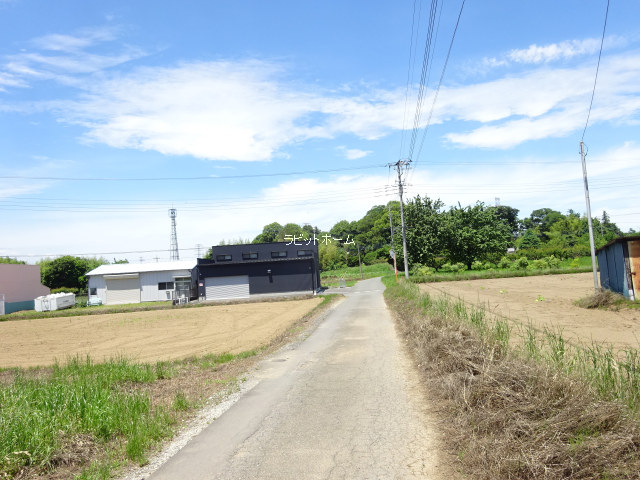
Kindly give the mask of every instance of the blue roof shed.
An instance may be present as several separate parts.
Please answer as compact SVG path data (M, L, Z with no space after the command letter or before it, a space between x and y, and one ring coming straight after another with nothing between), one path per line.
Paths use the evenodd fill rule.
M619 293L632 300L636 299L640 294L640 236L629 236L615 239L597 250L598 264L600 271L600 281L601 287Z

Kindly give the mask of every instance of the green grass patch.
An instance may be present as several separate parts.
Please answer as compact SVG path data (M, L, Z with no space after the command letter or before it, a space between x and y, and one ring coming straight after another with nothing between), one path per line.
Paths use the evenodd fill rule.
M321 272L321 284L325 287L338 287L340 279L344 279L348 286L353 286L358 280L372 278L391 274L393 270L389 264L385 263L377 263L379 264L367 265L362 265L362 279L359 266L353 267L346 267L338 269L325 271Z
M515 269L468 270L465 271L434 273L430 275L416 276L411 276L410 281L416 283L444 282L500 278L522 277L533 276L581 273L592 272L591 266L588 267L572 268L560 268L537 270Z
M3 433L0 437L0 472L10 477L19 471L23 466L51 467L54 456L76 435L87 435L99 444L118 438L123 439L127 457L132 461L143 462L146 449L153 443L171 434L171 417L161 408L152 408L149 396L134 389L123 388L130 383L150 383L158 380L156 365L133 363L121 357L102 364L94 364L90 357L83 358L71 358L65 365L55 365L48 376L29 375L28 371L13 370L15 375L12 381L0 384L0 429Z

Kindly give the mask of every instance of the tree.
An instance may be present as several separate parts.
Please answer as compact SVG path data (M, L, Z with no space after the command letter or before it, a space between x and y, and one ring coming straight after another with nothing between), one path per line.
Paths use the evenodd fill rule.
M7 257L0 257L0 264L24 264L27 262L16 260L18 259Z
M444 235L444 241L448 259L453 263L462 262L470 269L474 261L496 260L504 254L511 237L510 229L504 222L497 218L493 211L485 207L483 203L479 202L473 206L463 207L452 207L445 216Z
M422 198L418 196L414 199L409 201L405 208L405 213L407 248L407 255L409 264L417 263L436 268L440 266L437 258L443 254L443 215L441 210L444 205L441 200L432 200L428 197ZM401 231L399 227L395 239L394 249L399 260L403 253Z
M268 243L275 242L283 228L279 223L274 222L263 227L263 231L254 239L252 243Z
M83 290L87 288L87 281L85 274L97 267L108 262L101 258L86 258L70 256L64 256L51 260L44 260L40 263L42 283L52 289L65 287Z
M508 206L501 206L496 206L488 207L488 209L494 212L495 216L506 224L510 228L512 235L513 241L517 238L520 232L523 224L519 221L518 216L519 210Z
M528 230L533 229L540 239L545 242L549 240L548 232L549 232L552 225L563 218L565 217L559 212L549 208L541 208L533 211L530 217L524 219L523 222L524 227Z
M297 242L303 238L308 238L305 232L300 225L293 223L288 223L283 226L278 235L276 241L285 242L293 242L294 236Z

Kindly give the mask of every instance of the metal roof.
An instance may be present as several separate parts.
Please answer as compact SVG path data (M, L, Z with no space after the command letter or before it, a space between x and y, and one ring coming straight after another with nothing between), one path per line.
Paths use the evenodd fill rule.
M117 264L112 264L102 265L87 273L85 276L123 274L167 271L186 270L193 270L196 266L197 262L194 258L193 260L184 260L165 262L160 262Z

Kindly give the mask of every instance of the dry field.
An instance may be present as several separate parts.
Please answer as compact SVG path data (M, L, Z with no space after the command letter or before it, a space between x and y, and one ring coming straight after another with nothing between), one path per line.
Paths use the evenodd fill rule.
M435 283L421 284L420 289L432 295L445 294L462 299L467 303L481 306L492 313L508 318L517 324L526 325L530 324L537 328L560 329L565 338L574 343L587 343L596 342L613 345L617 350L629 347L640 348L640 311L625 309L617 311L589 310L575 306L574 301L593 294L593 273L581 273L576 274L554 275Z
M204 307L43 319L0 322L0 368L41 366L50 365L56 360L63 362L70 356L89 355L96 361L120 355L143 362L152 362L207 354L238 353L263 346L282 333L321 302L321 297L301 300L209 306Z

